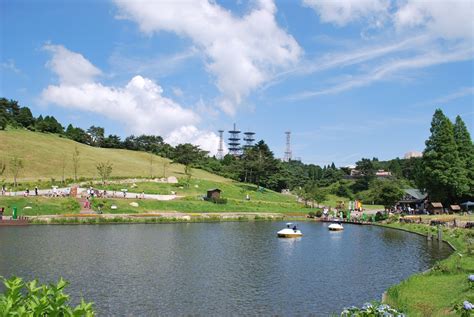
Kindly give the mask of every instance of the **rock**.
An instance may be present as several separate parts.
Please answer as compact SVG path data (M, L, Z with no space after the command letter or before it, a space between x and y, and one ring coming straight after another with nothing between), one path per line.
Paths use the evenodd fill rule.
M114 210L118 209L116 205L112 205L110 208L113 210Z
M137 202L133 202L129 204L130 206L135 207L139 207L139 204Z
M178 182L178 181L176 177L174 176L170 176L167 178L167 182L173 184L179 183Z
M195 184L197 185L194 185L195 188L199 188L199 185Z
M30 206L26 206L22 209L32 209L32 207Z

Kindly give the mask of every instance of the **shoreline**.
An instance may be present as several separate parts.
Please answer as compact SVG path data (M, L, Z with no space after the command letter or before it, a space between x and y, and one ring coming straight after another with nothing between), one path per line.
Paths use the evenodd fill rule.
M468 238L473 233L467 229L455 229L443 228L443 236L440 242L445 243L453 251L448 257L436 263L425 271L413 274L396 284L390 286L381 296L381 301L408 314L423 315L422 308L417 306L427 303L433 306L431 313L435 315L453 315L452 307L448 305L437 307L430 303L431 299L425 299L426 294L435 298L445 295L442 288L425 290L417 284L429 284L431 279L440 277L448 279L444 282L450 284L457 283L454 274L467 276L472 258L467 248ZM30 218L30 225L96 225L119 224L161 224L184 223L208 223L231 222L272 221L322 222L319 218L308 218L303 216L273 213L252 213L188 213L178 213L173 217L171 212L163 215L153 214L149 215L145 214L108 214L102 215L94 214L70 215L64 216L60 215L40 216ZM437 228L424 224L384 223L367 223L370 225L412 233L427 238L430 231L433 242L438 240L433 232ZM453 232L460 234L464 237L454 241ZM411 294L412 287L422 293L418 296ZM470 291L460 290L463 297L465 292L472 292L470 296L474 296L474 290ZM461 260L467 263L462 268L458 267ZM461 253L466 256L460 260L457 256ZM453 274L453 266L458 268Z

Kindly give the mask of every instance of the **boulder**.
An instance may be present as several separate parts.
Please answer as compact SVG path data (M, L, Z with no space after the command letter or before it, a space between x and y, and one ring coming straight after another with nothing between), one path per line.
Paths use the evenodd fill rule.
M136 202L131 202L129 205L133 207L139 207L139 204Z
M167 182L172 184L176 184L178 183L178 179L174 176L170 176L167 178Z

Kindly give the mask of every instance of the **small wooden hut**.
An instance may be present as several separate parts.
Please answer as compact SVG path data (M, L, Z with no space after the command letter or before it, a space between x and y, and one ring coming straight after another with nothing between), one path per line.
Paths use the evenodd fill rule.
M207 196L205 197L209 200L215 200L220 199L221 190L217 188L213 189L209 189L207 192Z
M428 211L432 214L442 214L444 212L444 208L442 204L443 203L437 202L431 202L428 207Z
M450 205L450 211L454 213L460 212L461 211L461 207L458 205Z

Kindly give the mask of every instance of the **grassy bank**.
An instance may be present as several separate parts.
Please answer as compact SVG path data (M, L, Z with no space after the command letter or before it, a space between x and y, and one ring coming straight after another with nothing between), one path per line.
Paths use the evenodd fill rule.
M474 288L468 284L468 275L474 273L474 230L468 229L453 229L443 228L443 239L453 245L457 250L448 258L437 263L432 270L423 274L417 274L399 284L392 287L387 291L386 303L403 311L409 316L457 316L453 310L453 306L467 300L474 303ZM410 224L394 223L386 225L389 227L406 230L426 235L430 233L435 237L437 233L437 228L431 226L420 224Z
M72 217L59 217L46 220L47 219L32 219L32 224L38 224L79 225L83 224L87 225L104 224L146 224L169 223L192 223L215 222L236 222L259 221L283 221L286 217L283 215L279 216L267 215L243 215L228 217L214 214L210 215L201 215L195 214L186 218L180 217L163 217L155 215L151 216L140 214L134 216L120 217L122 216L110 217L104 217L100 215L90 215L86 217L82 216ZM305 218L301 218L302 221L307 219Z
M69 213L74 214L79 212L80 206L76 200L72 198L58 198L36 197L0 197L0 208L5 207L5 216L10 216L12 213L13 207L16 207L19 215L24 216L49 215Z

